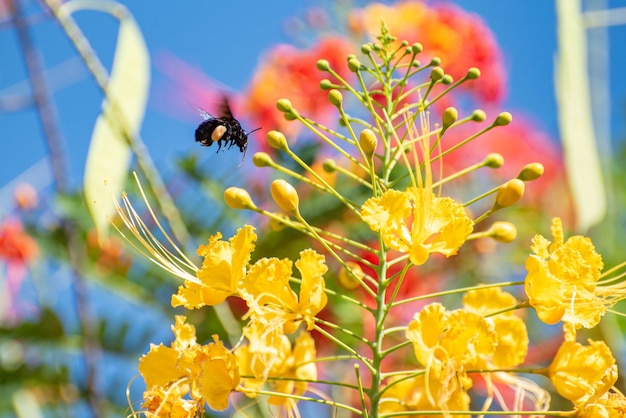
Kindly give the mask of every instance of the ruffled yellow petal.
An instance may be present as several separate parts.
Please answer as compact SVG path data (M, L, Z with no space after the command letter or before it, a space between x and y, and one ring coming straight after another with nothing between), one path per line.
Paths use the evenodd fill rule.
M589 345L585 346L573 341L565 341L557 353L549 369L549 376L558 392L565 398L570 400L575 404L585 404L590 400L598 398L608 391L614 384L618 378L616 361L609 348L604 342L589 340Z
M178 288L178 293L172 297L172 307L183 306L188 309L195 309L204 306L214 306L224 301L227 297L238 294L239 284L246 272L246 267L250 259L251 253L254 249L254 243L257 237L252 226L246 226L239 229L235 235L228 242L222 241L219 233L211 237L207 245L201 245L198 249L198 255L203 256L204 260L201 269L196 273L200 283L188 281Z
M211 409L220 411L228 408L230 393L236 389L240 381L240 377L235 356L228 350L224 347L223 343L214 336L215 343L208 344L208 349L207 358L203 359L200 365L201 370L199 378L199 392Z

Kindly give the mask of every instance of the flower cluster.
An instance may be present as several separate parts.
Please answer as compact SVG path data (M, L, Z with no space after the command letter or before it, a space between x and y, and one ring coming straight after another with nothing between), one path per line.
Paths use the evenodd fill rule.
M513 117L505 111L484 126L487 114L479 109L462 118L456 108L435 106L447 93L480 77L478 68L468 68L463 75L447 73L438 56L419 62L424 45L396 39L383 23L379 36L361 47L361 58L349 54L345 65L318 59L316 68L329 76L319 84L327 93L327 104L300 104L307 98L277 100L276 111L289 121L310 132L328 149L323 171L336 174L334 182L292 149L289 134L273 129L267 135L267 144L283 157L278 161L262 151L253 156L254 166L273 170L277 177L268 189L274 201L258 205L245 188L228 187L223 196L229 208L250 211L268 218L273 229L295 231L311 239L313 248L301 249L297 258L253 257L258 238L255 227L244 225L226 242L218 232L196 250L203 263L198 267L180 252L170 252L149 231L125 197L119 214L153 261L183 281L171 300L172 306L192 310L225 305L226 299L241 299L247 308L230 348L216 336L206 345L198 344L194 328L180 315L172 329L176 337L171 346L153 346L140 361L140 371L147 385L141 412L147 416L194 416L207 406L215 410L228 409L233 392L251 399L245 407L274 408L280 413L297 416L299 402L309 401L359 416L412 415L474 416L488 411L494 414L618 417L626 413L626 399L614 386L618 376L616 362L604 341L576 342L578 330L592 327L624 295L619 266L604 273L601 258L588 237L565 238L559 218L552 222L553 243L537 234L526 262L527 280L489 283L488 278L474 277L467 288L454 283L435 293L407 294L400 291L407 283L417 288L427 277L414 274L435 265L453 265L456 256L463 257L472 249L471 243L486 240L507 243L516 239L516 226L499 218L502 210L514 206L524 195L527 184L542 176L544 166L532 160L517 169L517 175L474 197L452 186L465 175L500 169L505 163L502 156L493 152L454 173L445 172L446 155L488 132L510 123ZM542 322L564 324L564 340L549 368L526 364L530 341L523 311L532 306ZM563 398L572 401L572 411L550 411L550 390L523 374L543 375ZM311 220L318 197L337 203L336 219ZM326 105L335 109L342 129L332 129L313 117ZM448 142L449 132L479 125L465 140ZM406 308L419 301L426 303L406 315ZM441 273L456 281L454 268ZM354 317L361 321L362 328L351 326ZM365 10L362 20L375 12Z

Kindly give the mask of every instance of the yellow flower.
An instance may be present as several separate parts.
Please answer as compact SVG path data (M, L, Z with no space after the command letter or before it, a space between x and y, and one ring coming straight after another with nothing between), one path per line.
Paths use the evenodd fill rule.
M384 414L407 411L443 411L452 410L457 411L470 410L470 398L460 380L453 379L446 384L441 380L430 375L423 374L410 378L397 377L391 380L386 389L380 403L380 413ZM469 415L454 415L465 418L469 418Z
M392 249L408 253L412 263L416 265L424 264L431 253L438 252L448 257L456 253L473 229L473 222L468 217L462 205L448 197L435 197L434 193L428 188L409 187L404 193L393 189L386 191L382 196L368 199L361 208L361 216L373 231L381 233L383 241Z
M456 371L461 371L465 368L483 364L484 360L493 354L496 348L496 335L492 325L481 316L465 310L446 311L445 307L438 303L432 303L417 313L409 324L406 334L408 340L412 342L417 360L425 367L452 365Z
M253 227L247 225L243 228L240 228L235 235L227 242L221 240L222 236L219 232L212 236L207 245L202 245L198 248L197 254L204 257L203 265L197 273L200 283L187 280L179 288L177 294L172 295L172 307L183 306L188 309L195 309L204 306L214 306L221 303L228 297L239 294L239 285L246 273L246 267L250 260L256 238Z
M192 405L182 399L188 392L196 408L206 402L214 411L227 409L229 394L237 388L240 378L235 357L219 340L217 336L213 336L214 342L207 345L197 345L194 327L185 323L186 317L177 315L175 324L172 329L176 337L171 347L152 345L150 351L139 360L139 370L144 379L147 388L144 397L146 401L143 406L148 412L160 411L158 416L164 416L164 407L172 411L177 408L190 409ZM172 412L172 416L187 416Z
M300 252L300 258L295 264L301 275L299 298L289 285L292 271L292 262L287 259L280 260L275 258L258 260L250 269L242 283L241 295L247 302L249 309L248 315L254 320L265 322L268 327L274 327L280 324L286 334L294 333L302 321L306 323L308 329L312 329L315 315L323 309L327 302L327 297L325 293L325 282L323 276L328 270L323 256L310 249Z
M616 389L612 387L612 390L607 392L597 399L577 408L579 410L576 416L579 418L620 418L626 416L626 397Z
M500 368L513 367L523 362L527 353L529 341L527 329L523 320L512 311L505 312L485 319L493 325L497 339L497 345L492 359L495 366ZM463 305L465 309L476 314L483 316L517 305L516 297L498 288L485 288L467 292L463 299Z
M559 349L548 371L549 377L556 389L563 397L572 401L575 405L586 404L604 395L614 384L618 378L616 362L609 348L604 342L589 340L588 347L573 341L565 341Z
M317 376L317 368L314 362L316 352L313 338L307 332L303 332L296 338L293 348L289 340L285 335L272 333L265 333L259 323L252 327L247 327L244 333L249 342L248 346L240 346L235 351L235 355L239 369L244 377L241 384L246 388L245 394L253 398L269 378L272 391L289 394L301 395L307 390L308 382L288 380L282 378L291 378L302 380L315 380ZM268 401L272 405L283 406L287 403L288 399L284 397L271 396ZM280 378L276 380L270 380L273 378Z
M299 381L287 380L277 380L273 381L272 388L274 391L282 393L300 395L304 394L308 386L308 382L300 380L313 380L317 379L317 368L314 362L316 354L315 343L313 339L309 333L302 331L296 339L292 348L290 343L287 347L288 349L280 356L283 361L275 362L275 368L270 371L270 377L292 378L299 379ZM283 397L272 396L267 400L271 405L283 406L287 404L290 399Z
M534 254L530 255L526 262L527 273L525 287L531 305L535 308L540 319L545 323L554 324L561 320L572 325L576 329L582 327L591 328L597 324L606 310L606 302L604 297L597 297L596 288L603 265L601 257L596 251L590 239L582 236L572 236L565 242L560 218L554 218L551 229L555 242L551 243L541 235L535 236L531 249Z

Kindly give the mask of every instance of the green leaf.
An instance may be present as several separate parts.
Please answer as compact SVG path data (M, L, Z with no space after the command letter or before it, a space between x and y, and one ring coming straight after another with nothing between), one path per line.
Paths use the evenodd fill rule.
M115 211L113 200L119 198L129 171L132 154L129 141L138 133L144 114L149 88L150 73L149 54L139 27L130 14L126 13L121 16L113 64L102 112L96 122L92 136L85 168L84 181L85 198L95 224L98 235L102 240L108 233L110 221Z

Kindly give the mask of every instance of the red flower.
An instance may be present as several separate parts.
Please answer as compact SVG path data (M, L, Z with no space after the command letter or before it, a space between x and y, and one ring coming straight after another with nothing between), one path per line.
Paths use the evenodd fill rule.
M368 35L372 40L380 32L381 20L384 20L391 34L397 38L399 44L404 39L410 43L419 42L425 49L417 57L422 64L426 64L434 57L440 57L445 72L457 80L463 78L470 67L478 67L482 73L479 79L462 85L461 90L469 91L478 99L488 103L500 102L504 97L506 80L502 56L494 36L482 19L477 15L469 13L458 7L450 4L440 4L432 6L420 1L405 1L389 6L379 3L372 3L362 9L357 9L350 14L348 25L353 32L359 35Z
M291 140L302 128L301 124L289 122L276 107L276 100L287 97L299 113L320 123L329 125L333 107L328 101L326 92L320 89L319 84L322 79L328 78L335 81L330 75L317 69L316 64L319 59L326 59L332 68L343 78L349 77L350 73L345 62L347 56L352 50L351 44L342 37L335 36L322 39L312 49L300 50L290 45L277 45L263 58L244 94L242 106L247 114L266 130L276 129L282 131Z

